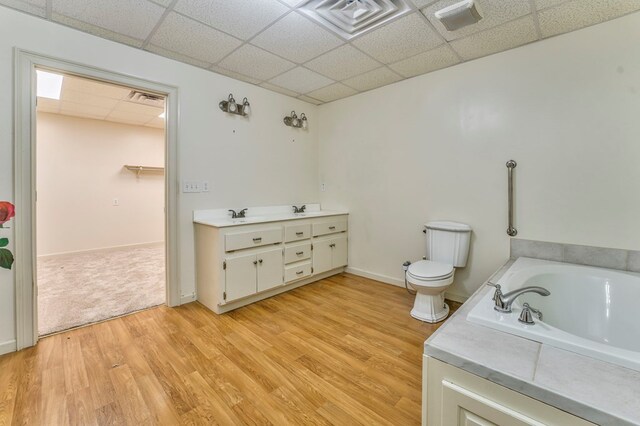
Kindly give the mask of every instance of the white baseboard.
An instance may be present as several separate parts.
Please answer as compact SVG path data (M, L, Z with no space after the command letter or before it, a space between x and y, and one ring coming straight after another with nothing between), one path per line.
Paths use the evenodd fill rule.
M357 268L347 267L345 272L360 276L378 281L400 287L404 287L405 285L404 280L391 277L385 275L379 274L374 273Z
M17 349L17 344L15 339L13 340L6 341L0 343L0 355L6 354L11 352L15 352Z
M192 302L196 300L196 295L197 294L193 293L189 295L183 295L181 298L180 303L181 305L186 304Z
M358 268L347 267L345 272L360 276L381 282L383 283L405 288L405 284L404 280L391 277L366 271ZM447 292L445 294L445 298L455 302L464 303L468 298L468 296L464 296Z
M43 259L57 257L62 256L75 255L84 253L88 253L106 251L115 251L123 249L139 248L146 247L151 247L156 246L161 244L165 244L164 241L160 241L154 242L139 243L126 245L114 246L74 251L56 253L41 255L36 256L39 259Z

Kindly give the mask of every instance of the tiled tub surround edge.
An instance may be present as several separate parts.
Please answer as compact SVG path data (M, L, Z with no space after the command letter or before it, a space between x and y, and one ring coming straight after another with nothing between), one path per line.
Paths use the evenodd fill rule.
M640 407L635 407L636 397L628 397L635 393L640 399L640 374L634 371L516 336L471 323L465 317L481 298L489 297L493 289L485 283L425 343L424 354L500 385L597 424L602 425L640 425ZM592 367L583 373L592 377L588 382L575 383L575 372L556 367L544 359L550 352ZM500 279L516 259L510 259L487 280L494 282ZM621 390L617 383L629 384L629 376L633 382L631 392L626 387ZM547 379L553 377L553 382Z
M514 238L510 240L510 248L511 258L525 257L562 262L634 272L640 272L640 251L569 244L547 242Z

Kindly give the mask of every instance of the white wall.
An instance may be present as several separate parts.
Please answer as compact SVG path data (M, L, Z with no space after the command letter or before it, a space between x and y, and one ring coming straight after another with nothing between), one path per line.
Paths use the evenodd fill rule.
M424 256L423 223L436 219L449 219L469 223L474 229L469 266L457 272L452 295L469 296L508 256L506 181L506 160L516 159L516 225L520 238L630 249L640 249L640 35L640 12L620 19L415 78L320 107L320 177L328 189L320 195L323 207L344 207L350 211L350 267L396 282L402 280L401 262Z
M317 176L317 106L181 63L96 37L5 8L0 6L0 100L0 151L0 200L13 201L13 48L17 47L39 53L178 87L179 97L178 161L180 180L207 180L212 184L210 193L179 194L179 271L182 296L195 292L192 210L233 206L279 205L303 201L310 202L318 199ZM0 269L0 345L15 339L14 272ZM248 98L252 106L252 114L249 119L222 113L217 102L227 98L230 91L237 99ZM284 126L281 119L292 110L306 113L310 122L309 131L301 131ZM13 242L12 230L9 236Z
M164 241L164 176L160 173L146 173L138 177L122 165L164 166L165 137L163 129L152 128L41 112L37 115L37 252L39 256L137 244ZM114 199L118 199L118 205L114 207Z

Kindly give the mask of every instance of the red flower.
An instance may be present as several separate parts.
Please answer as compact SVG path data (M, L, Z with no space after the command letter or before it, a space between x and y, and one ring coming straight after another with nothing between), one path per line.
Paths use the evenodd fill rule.
M0 201L0 226L8 221L13 217L15 216L15 209L13 204L9 202L4 201Z

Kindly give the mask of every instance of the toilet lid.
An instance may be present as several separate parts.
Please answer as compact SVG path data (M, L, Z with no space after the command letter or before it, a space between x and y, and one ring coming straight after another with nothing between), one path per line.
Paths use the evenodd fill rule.
M420 279L439 279L451 275L454 269L452 265L433 261L422 260L411 264L408 269L408 273L414 277Z

